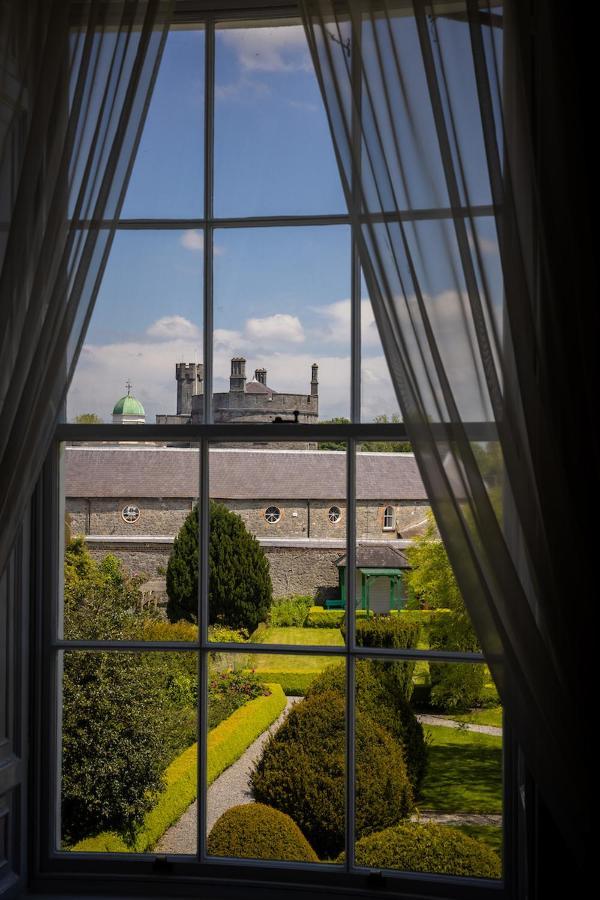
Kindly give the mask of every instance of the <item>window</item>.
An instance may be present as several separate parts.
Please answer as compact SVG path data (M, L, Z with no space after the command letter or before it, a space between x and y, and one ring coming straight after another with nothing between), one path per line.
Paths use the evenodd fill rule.
M393 530L395 527L395 517L394 508L391 506L385 506L383 513L383 530Z
M403 619L407 557L372 530L383 501L395 500L393 480L382 464L409 467L415 491L415 459L389 449L391 441L406 440L379 343L303 30L293 7L267 19L249 12L181 19L171 30L108 266L57 438L69 531L83 535L96 561L116 547L127 574L117 610L78 608L69 574L56 604L59 626L47 636L51 667L47 727L60 736L42 814L50 836L46 870L76 874L81 850L96 854L88 864L101 879L119 873L228 878L246 889L248 881L395 892L416 884L426 893L433 875L417 853L396 866L373 861L368 833L410 823L423 804L437 823L454 814L458 840L478 839L480 890L497 896L503 819L502 712L497 701L444 724L432 709L450 707L455 693L495 700L484 659L458 641L424 647ZM265 752L267 729L284 716L332 745L329 760L313 747L296 770L289 760L307 749L289 727L289 748L238 784L241 752ZM132 380L146 424L90 424L84 441L73 419L87 413L108 416L125 378ZM144 500L143 534L111 533L106 502L118 491ZM249 788L266 808L272 845L231 848L222 819L236 805L238 833L256 834L257 804L245 804ZM114 771L112 800L96 821L79 797L100 787ZM95 737L88 769L78 774L73 722ZM388 698L396 691L416 748L407 768L395 708ZM191 565L168 570L169 601L151 584L165 577L176 534ZM124 727L100 729L92 710L117 703ZM422 726L433 743L437 776L425 783ZM455 893L466 888L448 853L438 869ZM252 574L252 604L238 598L231 585L242 569ZM281 578L268 623L264 584ZM368 630L375 614L389 634L381 646ZM329 581L303 554L326 554ZM168 602L176 625L145 612ZM127 526L140 520L140 508L128 503L121 512ZM328 700L304 698L318 675ZM281 796L282 773L295 780L290 802ZM383 530L395 529L394 505L384 507ZM107 596L114 594L111 571L102 571ZM312 576L309 604L299 587ZM454 795L441 775L451 767ZM309 796L305 822L297 806Z
M133 505L129 505L124 507L121 514L124 521L130 524L137 522L140 516L140 511L138 507Z
M270 524L274 524L278 522L281 517L281 513L279 509L275 506L269 506L265 511L265 517L266 521Z
M331 524L336 524L340 522L342 514L340 508L336 506L331 506L328 512L328 517Z

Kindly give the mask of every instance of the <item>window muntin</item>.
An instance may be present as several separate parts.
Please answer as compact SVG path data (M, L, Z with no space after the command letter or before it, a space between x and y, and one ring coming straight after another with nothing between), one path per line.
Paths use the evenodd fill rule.
M209 398L213 382L214 364L217 360L220 335L214 327L216 317L213 313L213 278L215 267L221 254L221 245L215 240L219 226L225 222L213 216L211 195L204 197L204 212L200 219L188 220L189 227L184 233L192 232L189 242L202 260L206 263L202 276L203 282L203 292L206 327L202 330L203 356L207 363L204 375L205 398ZM345 448L348 459L348 482L350 489L347 497L349 526L347 537L348 554L350 563L356 558L358 550L354 543L358 531L355 523L356 505L356 468L355 441L360 438L361 397L358 356L359 330L355 328L351 335L352 349L349 371L350 392L349 415L355 429L348 432L333 427L331 438L333 442L341 443L348 442ZM204 563L199 574L199 617L202 623L200 639L194 649L198 654L201 672L207 673L207 657L210 640L207 629L208 616L201 616L207 602L208 588L208 572ZM211 430L213 415L210 400L199 401L205 415L189 430L192 436L203 441L224 439L223 435ZM364 659L377 660L377 653L366 647L358 648L349 633L345 659L348 671L356 675L355 669L358 662ZM200 526L202 535L202 521L206 526L208 487L207 445L203 444L200 453L202 460ZM346 824L346 845L349 851L345 864L346 869L360 884L360 874L353 866L352 833L352 819L357 812L350 802L350 815ZM359 279L354 276L352 285L350 302L340 319L340 324L347 321L348 316L356 322L361 318L357 313L360 303ZM168 218L162 219L156 218L145 225L144 230L151 234L161 229L168 231L173 230L173 223ZM249 428L248 435L259 442L269 440L276 432L266 432L260 423ZM204 844L205 837L203 834L197 846L200 861L206 872L210 870ZM292 228L311 225L310 217L299 216L294 220L285 222L287 228ZM336 213L332 209L330 225L350 224L350 217ZM108 653L123 653L128 651L128 641L123 641L118 647L112 646L103 647ZM206 757L200 754L199 769L202 785L206 782ZM350 580L347 589L348 603L356 602L356 585ZM369 432L371 438L389 439L391 433L383 427L375 432ZM201 789L199 799L200 821L205 815L206 797ZM225 642L224 652L230 652L234 655L243 651ZM356 251L353 247L351 267L355 275L357 271ZM147 439L157 437L150 424L145 432ZM322 652L333 657L338 650L326 646ZM294 646L294 653L300 656L307 655L309 651ZM264 224L257 220L246 223L250 229L259 227ZM123 222L118 234L131 230L131 225ZM348 749L348 759L353 759L352 742L349 738ZM275 644L269 651L276 655L282 652ZM322 865L319 870L325 884L327 876ZM349 736L353 728L353 717L349 715ZM210 26L207 30L207 38L209 42L213 39ZM347 692L348 709L352 709L351 695ZM316 434L309 434L309 439L320 442ZM208 169L208 183L212 182L213 173ZM476 659L469 658L464 664L472 665ZM403 660L402 651L398 651L395 658ZM349 785L349 798L352 799L354 789ZM278 433L278 438L285 441L287 437ZM293 877L300 877L296 866ZM364 417L365 422L371 417L368 412ZM202 543L207 539L200 537L202 559ZM62 432L63 436L69 436L68 430ZM348 632L354 631L352 621ZM158 644L153 649L157 653L160 648ZM373 412L373 418L377 420L378 413ZM427 658L426 653L422 655L425 663ZM266 863L256 863L263 868ZM393 413L390 406L386 413ZM334 882L339 884L339 875ZM204 535L209 534L205 526ZM74 650L76 641L71 644ZM165 438L165 432L159 436ZM171 302L167 308L172 309Z
M342 516L341 509L337 506L331 506L328 511L328 518L330 523L334 525L340 523Z
M270 506L265 509L264 517L267 523L272 525L280 521L281 517L281 510L276 506Z
M384 531L389 531L394 530L395 526L395 512L393 506L388 505L383 509L382 527Z

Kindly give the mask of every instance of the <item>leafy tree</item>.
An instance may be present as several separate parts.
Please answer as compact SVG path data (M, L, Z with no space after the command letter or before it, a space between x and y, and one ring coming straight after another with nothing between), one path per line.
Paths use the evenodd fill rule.
M209 566L209 624L222 624L231 628L253 630L266 619L272 600L272 588L268 561L257 539L249 533L240 517L215 501L210 501ZM168 616L172 622L182 618L195 622L197 618L198 562L198 509L196 505L188 515L175 540L167 569Z
M390 440L388 441L366 441L362 443L360 449L364 452L386 452L391 453L406 452L410 452L412 448L409 441ZM402 421L398 414L394 414L389 417L385 414L381 414L374 417L374 422L385 424L389 423L398 424Z
M76 424L102 424L103 421L101 417L94 413L83 413L76 416L74 420Z
M319 441L318 448L320 450L331 450L344 451L346 448L346 442L333 440ZM324 420L319 424L326 425L350 424L350 420L345 417L335 417L328 420Z
M104 830L115 830L130 840L163 784L162 773L175 755L195 740L195 710L196 660L194 654L72 651L64 653L62 689L62 813L63 839L67 846ZM126 575L116 557L108 556L99 564L90 555L82 537L69 542L65 555L64 625L66 637L79 639L142 637L143 622L139 614L139 580Z

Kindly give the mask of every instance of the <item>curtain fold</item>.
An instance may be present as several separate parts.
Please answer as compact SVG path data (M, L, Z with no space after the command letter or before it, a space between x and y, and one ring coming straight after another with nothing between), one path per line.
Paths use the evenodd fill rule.
M551 355L540 326L540 303L552 305L549 257L538 212L532 120L515 2L374 0L302 0L304 23L328 116L367 287L396 394L439 529L509 719L547 803L575 850L589 823L586 799L589 775L579 740L578 654L564 553L577 512L565 478L560 449L563 438L552 415L551 368L569 363L555 346Z
M0 523L0 573L4 566L22 516L30 498L60 412L98 290L120 212L170 20L172 0L28 0L3 0L0 12Z

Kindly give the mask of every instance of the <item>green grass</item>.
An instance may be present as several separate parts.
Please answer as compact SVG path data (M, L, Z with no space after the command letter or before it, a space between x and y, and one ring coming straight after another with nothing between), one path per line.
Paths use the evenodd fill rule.
M262 654L255 654L249 657L248 664L258 675L275 673L300 674L317 674L334 661L328 657L320 656L313 656ZM343 636L338 628L328 629L306 629L302 627L278 627L272 626L260 631L255 640L267 644L275 644L344 646Z
M425 726L425 734L430 741L428 770L424 780L418 805L423 808L444 812L502 813L502 738L483 734L436 726Z
M501 826L485 825L453 825L452 827L456 828L469 836L486 844L502 857L503 836Z
M502 727L502 706L494 706L474 710L464 713L456 713L448 714L448 717L460 722L498 727Z

